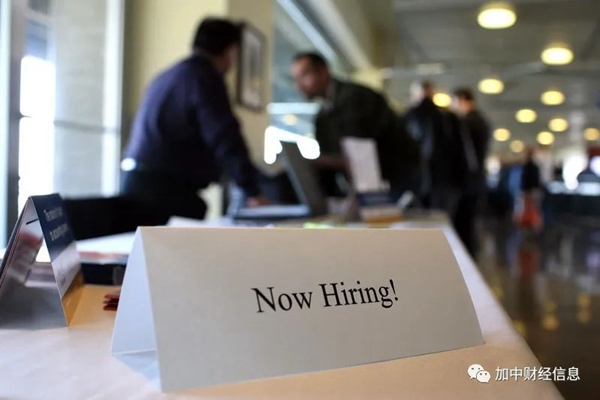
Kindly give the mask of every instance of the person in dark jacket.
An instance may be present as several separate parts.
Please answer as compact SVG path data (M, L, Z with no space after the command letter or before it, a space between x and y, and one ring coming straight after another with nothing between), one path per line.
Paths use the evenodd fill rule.
M543 228L543 218L541 208L541 202L543 194L543 187L540 169L534 159L536 151L532 148L528 148L525 162L522 168L520 181L521 195L520 206L516 215L516 222L519 227L527 229L531 229L538 231Z
M160 74L149 86L135 119L122 167L124 171L122 186L122 195L158 209L165 213L198 219L202 219L206 212L206 204L198 195L199 190L206 188L210 183L219 182L224 171L245 191L250 206L261 204L265 202L259 193L257 171L253 165L238 122L233 113L223 77L236 61L241 35L239 26L226 20L206 19L199 24L193 43L192 54Z
M336 79L332 76L327 62L321 55L313 53L300 53L294 57L291 69L292 75L299 89L307 99L323 99L323 105L315 120L316 138L320 146L321 156L317 161L321 168L324 188L329 195L343 194L336 182L336 171L345 170L345 164L342 157L341 140L344 137L366 138L375 140L377 147L382 175L390 184L392 197L399 198L402 192L408 188L408 182L418 156L416 147L404 128L402 121L390 107L384 96L367 87Z
M421 164L418 177L420 183L419 194L424 206L445 211L452 220L454 218L464 179L465 152L465 147L460 134L460 121L456 115L447 110L438 107L433 100L435 89L432 83L426 81L413 84L411 88L411 99L414 105L407 113L405 117L409 131L419 145L421 156Z
M473 91L467 88L461 88L454 91L453 96L454 108L461 118L462 122L462 136L465 141L465 147L467 158L471 160L468 177L465 182L455 218L455 228L470 254L475 258L477 254L479 245L477 230L477 219L486 191L486 175L485 164L488 153L491 134L488 122L481 112L477 109Z
M526 155L526 161L522 168L521 177L521 191L525 193L529 193L533 192L542 188L540 168L536 163L534 159L535 154L533 148L528 148Z

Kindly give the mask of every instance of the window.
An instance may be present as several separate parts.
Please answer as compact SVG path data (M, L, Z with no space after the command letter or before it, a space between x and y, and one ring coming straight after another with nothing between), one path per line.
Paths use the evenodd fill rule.
M57 192L66 197L83 197L115 194L118 190L120 145L122 46L124 2L100 0L1 0L0 5L0 142L0 185L9 189L0 191L0 244L6 243L7 233L12 229L18 213L28 196ZM11 60L16 58L22 61L17 67Z

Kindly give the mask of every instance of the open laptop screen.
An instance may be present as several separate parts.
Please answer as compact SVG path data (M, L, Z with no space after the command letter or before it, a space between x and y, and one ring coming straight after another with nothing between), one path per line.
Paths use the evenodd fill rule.
M310 161L303 157L296 143L286 142L282 142L283 154L289 176L293 186L301 202L308 206L313 216L322 215L327 213L327 200L320 185L316 168Z

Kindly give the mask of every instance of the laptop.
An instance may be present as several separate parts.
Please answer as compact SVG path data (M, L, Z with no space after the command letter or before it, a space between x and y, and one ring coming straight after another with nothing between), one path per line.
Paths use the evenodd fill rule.
M250 220L273 221L279 220L309 218L323 215L327 213L327 200L321 188L316 170L310 161L304 158L300 152L296 143L282 142L282 153L287 171L294 189L301 203L298 205L270 205L251 208L240 208L231 216L236 220Z

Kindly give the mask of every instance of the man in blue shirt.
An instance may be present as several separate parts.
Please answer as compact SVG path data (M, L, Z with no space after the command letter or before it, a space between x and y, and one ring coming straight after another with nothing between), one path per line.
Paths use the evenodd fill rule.
M136 117L122 167L124 173L121 193L126 197L143 203L162 213L200 219L206 214L206 204L198 195L199 190L206 188L209 184L220 180L224 172L246 192L249 207L266 203L259 194L257 170L251 162L238 120L233 114L223 75L235 64L241 37L240 27L226 20L206 19L198 27L193 44L192 55L171 67L155 78L148 88Z

